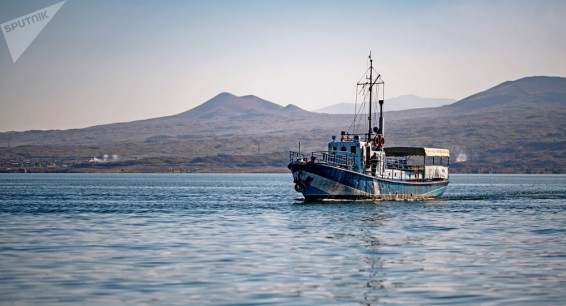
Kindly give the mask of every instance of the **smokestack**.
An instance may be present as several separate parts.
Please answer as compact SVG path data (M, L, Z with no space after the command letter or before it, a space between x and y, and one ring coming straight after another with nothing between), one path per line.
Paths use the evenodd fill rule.
M380 109L379 126L379 133L383 135L384 133L383 127L384 129L383 123L384 125L383 118L383 108L384 100L379 100Z

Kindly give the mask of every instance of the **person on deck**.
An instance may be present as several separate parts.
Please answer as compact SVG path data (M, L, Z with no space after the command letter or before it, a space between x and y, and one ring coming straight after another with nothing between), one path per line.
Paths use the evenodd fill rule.
M371 168L371 172L372 176L374 176L376 175L377 163L377 156L375 152L374 152L370 159Z

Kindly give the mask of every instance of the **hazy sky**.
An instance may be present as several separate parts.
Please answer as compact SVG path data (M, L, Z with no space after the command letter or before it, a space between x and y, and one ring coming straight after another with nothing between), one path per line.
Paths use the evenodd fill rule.
M408 94L427 97L461 99L505 81L535 75L566 76L566 1L477 0L459 1L235 1L103 1L68 0L15 63L3 36L0 43L0 131L39 129L65 129L173 115L197 106L221 92L243 95L253 94L282 105L293 104L308 110L355 100L355 84L367 68L367 55L372 51L375 67L386 81L385 98ZM0 0L0 24L60 2L60 0Z

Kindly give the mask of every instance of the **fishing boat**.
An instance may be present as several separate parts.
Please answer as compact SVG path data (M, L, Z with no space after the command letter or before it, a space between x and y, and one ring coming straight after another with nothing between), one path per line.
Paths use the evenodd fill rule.
M307 202L333 199L337 200L378 199L388 200L405 199L423 199L439 197L444 193L449 183L449 170L450 154L448 149L421 147L385 147L383 110L384 100L384 81L373 67L373 59L369 55L369 67L361 81L357 83L358 93L365 97L362 106L368 105L367 119L368 123L368 130L362 133L342 131L338 140L334 135L325 150L307 154L290 150L288 167L292 173L296 191L301 193ZM377 126L372 126L372 119L378 115L371 111L379 105L379 118Z

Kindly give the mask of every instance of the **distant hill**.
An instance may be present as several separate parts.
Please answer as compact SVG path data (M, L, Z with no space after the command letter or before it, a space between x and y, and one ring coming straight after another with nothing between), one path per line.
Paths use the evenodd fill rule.
M249 120L257 117L274 116L304 116L310 113L294 105L290 105L283 107L277 104L252 95L243 96L239 97L229 93L224 92L216 96L202 104L190 110L174 116L174 118L197 119L204 120L215 119L219 118L237 120Z
M253 165L254 171L279 169L284 172L286 151L298 149L299 141L303 152L323 150L332 135L338 135L343 130L354 132L353 115L329 114L309 112L292 105L284 107L255 96L237 96L227 93L221 93L197 107L176 115L145 120L96 126L84 129L14 132L0 133L0 171L15 168L52 169L80 171L94 171L118 168L136 171L160 171L176 167L192 171L244 171ZM389 111L393 104L392 99L386 101L385 127L386 145L446 147L451 150L452 169L457 172L566 172L566 77L530 77L503 83L449 105L400 111ZM360 129L362 133L367 128L364 124Z
M296 128L284 124L289 121L308 122L308 118L318 115L293 105L281 106L252 95L239 97L229 93L221 93L200 105L183 113L170 116L156 118L123 123L117 123L95 126L82 129L36 131L10 132L0 133L0 147L7 146L40 145L95 145L113 143L163 139L195 139L209 137L231 137L235 135L266 134L277 131L281 133Z
M430 98L422 97L414 95L405 95L397 97L386 100L386 111L396 111L412 109L423 108L437 107L453 103L457 100L452 99ZM315 110L314 112L330 114L352 114L356 112L356 106L360 106L353 103L340 103Z
M566 126L562 123L566 122L566 78L558 77L528 77L519 80L506 82L461 100L453 104L419 112L414 111L400 112L396 118L415 118L407 128L390 130L390 134L396 143L402 145L415 145L419 142L425 145L439 144L451 149L454 162L460 154L464 162L453 164L453 169L465 172L478 171L513 172L566 172ZM405 120L390 123L390 125L399 124Z
M474 114L482 112L495 111L508 111L512 108L516 109L521 108L525 111L530 109L547 108L547 110L551 110L556 107L565 107L566 95L566 78L558 77L553 77L539 76L537 77L528 77L513 81L505 82L494 87L461 100L449 106L445 106L445 110L449 110L452 114Z

